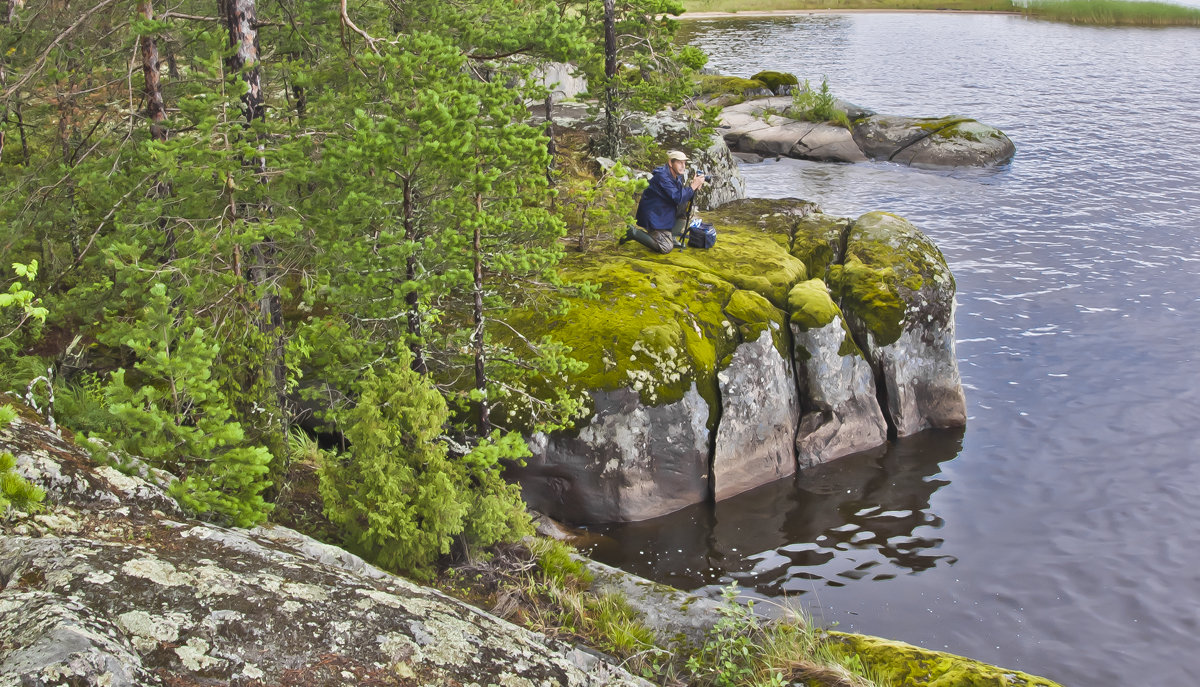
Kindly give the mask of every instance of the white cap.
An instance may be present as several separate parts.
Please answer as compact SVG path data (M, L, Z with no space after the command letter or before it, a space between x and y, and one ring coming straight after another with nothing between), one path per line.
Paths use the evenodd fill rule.
M682 151L672 150L667 155L667 160L676 160L687 161L688 157Z

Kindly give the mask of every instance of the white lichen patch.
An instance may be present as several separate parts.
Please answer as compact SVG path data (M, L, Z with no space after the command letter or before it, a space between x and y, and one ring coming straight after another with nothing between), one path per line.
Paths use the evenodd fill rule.
M84 579L86 583L98 585L106 585L115 579L112 574L102 571L91 571Z
M210 561L193 571L198 596L202 598L216 596L227 596L237 594L240 586L236 577L229 571L219 567Z
M74 533L78 531L80 526L78 522L65 515L56 513L35 515L34 520L40 525L51 532L60 533Z
M376 604L381 604L396 609L401 608L401 602L396 596L385 592L373 589L360 589L354 590L359 594L368 597L355 604L360 608L365 610L370 608Z
M502 687L537 687L535 683L526 678L509 673L505 673L498 676L499 685Z
M325 590L318 586L304 583L284 583L281 592L295 599L319 603L328 600L328 595Z
M281 608L286 613L293 614L303 609L303 605L296 601L292 600L289 600L284 602Z
M175 648L176 653L186 668L195 671L205 670L210 667L221 664L223 660L206 655L210 648L208 642L199 638L193 638L188 640L186 644Z
M169 562L154 558L142 558L128 561L122 565L122 570L125 574L147 580L167 587L194 584L194 578L189 574L176 570L175 566Z
M115 469L109 466L101 465L96 468L96 473L106 481L114 489L127 494L132 494L145 483L142 480L126 475Z
M408 636L400 632L394 632L380 636L377 639L381 653L394 663L406 665L408 661L420 662L423 658L421 647Z
M478 653L479 636L480 628L472 623L441 612L432 615L424 624L424 631L438 639L425 647L425 653L429 660L438 665L465 665L471 663ZM500 648L511 651L511 637L493 636L488 637Z
M186 617L178 614L167 614L163 616L154 616L144 611L137 610L124 613L118 616L117 625L130 639L135 648L142 652L151 651L158 648L160 642L175 642L178 638L181 627L186 621Z
M261 680L266 674L254 664L248 662L243 665L241 673L244 677L254 680Z

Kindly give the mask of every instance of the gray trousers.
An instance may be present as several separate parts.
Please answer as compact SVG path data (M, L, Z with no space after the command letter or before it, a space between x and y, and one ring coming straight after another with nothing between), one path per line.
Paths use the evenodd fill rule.
M670 253L675 246L675 239L680 236L688 220L684 217L677 220L674 227L670 230L654 230L647 232L639 228L631 229L632 238L653 251L664 254Z

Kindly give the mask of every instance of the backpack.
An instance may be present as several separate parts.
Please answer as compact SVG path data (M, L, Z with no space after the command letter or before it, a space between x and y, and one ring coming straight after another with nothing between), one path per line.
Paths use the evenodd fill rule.
M698 219L693 219L691 223L684 229L679 239L681 246L706 249L712 247L715 243L717 235L715 227L710 223L706 222L702 222Z

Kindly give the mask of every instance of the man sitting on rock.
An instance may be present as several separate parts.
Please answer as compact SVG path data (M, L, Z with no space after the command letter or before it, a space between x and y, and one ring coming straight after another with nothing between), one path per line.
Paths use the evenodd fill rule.
M681 234L688 220L686 208L706 179L698 172L689 183L685 184L685 169L688 157L680 151L670 151L667 156L667 163L654 169L648 186L641 197L636 214L636 222L640 228L631 228L620 241L621 245L632 238L653 251L665 254L671 252L675 244L675 238Z

